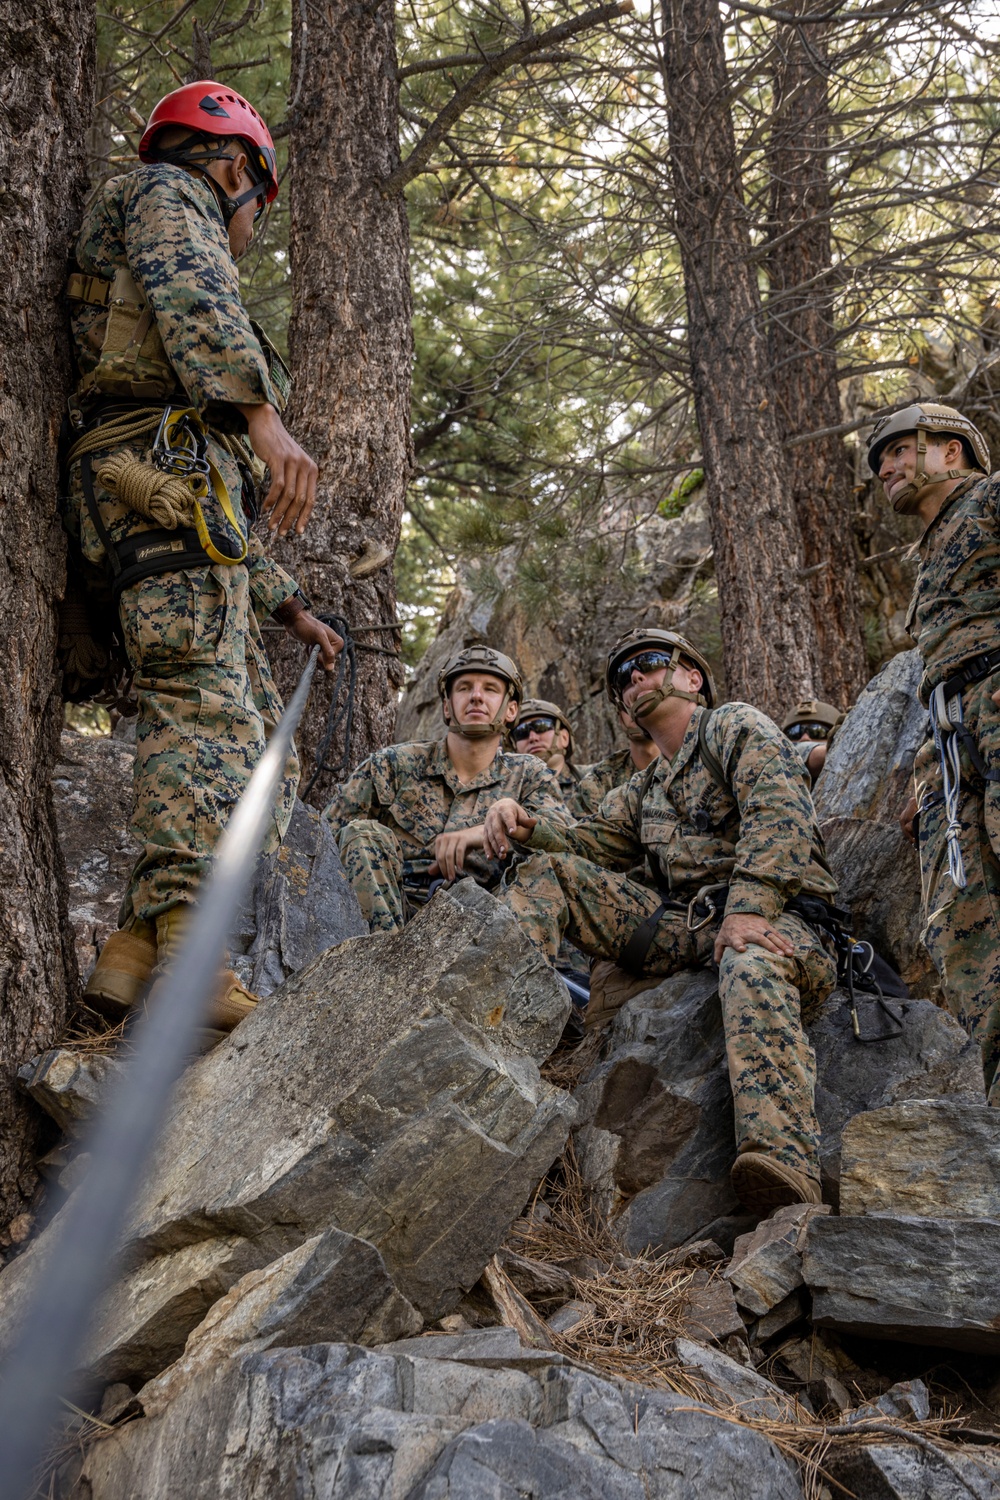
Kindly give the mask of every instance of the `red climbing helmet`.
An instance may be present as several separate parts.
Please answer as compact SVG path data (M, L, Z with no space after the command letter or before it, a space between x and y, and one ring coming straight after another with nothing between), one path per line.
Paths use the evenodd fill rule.
M264 121L248 101L236 91L212 80L202 80L184 86L166 95L153 109L140 142L138 154L142 161L151 162L160 158L153 148L156 133L167 126L184 126L212 137L239 137L247 146L251 173L262 186L266 185L266 202L272 204L278 193L276 158L273 140Z

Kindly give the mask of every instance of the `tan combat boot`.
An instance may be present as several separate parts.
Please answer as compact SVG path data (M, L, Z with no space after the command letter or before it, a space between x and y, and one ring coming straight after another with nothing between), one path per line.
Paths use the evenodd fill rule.
M738 1156L731 1173L732 1186L741 1203L751 1212L763 1217L778 1207L800 1203L818 1204L822 1201L820 1183L806 1174L789 1167L769 1154L748 1151Z
M83 993L86 1004L112 1022L120 1022L140 999L150 982L157 957L156 931L152 923L134 917L128 926L112 933L103 946Z
M209 1012L203 1025L206 1029L217 1034L216 1040L233 1030L257 1005L257 998L244 987L232 970L227 968L220 974L218 987ZM173 961L180 950L191 919L192 909L187 903L181 903L170 908L156 919L158 971Z

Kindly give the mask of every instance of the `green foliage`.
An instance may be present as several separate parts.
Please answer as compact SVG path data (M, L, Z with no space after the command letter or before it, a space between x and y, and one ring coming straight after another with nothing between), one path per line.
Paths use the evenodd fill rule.
M670 493L658 506L657 513L662 519L674 519L681 515L695 492L704 484L704 469L696 468L677 484Z

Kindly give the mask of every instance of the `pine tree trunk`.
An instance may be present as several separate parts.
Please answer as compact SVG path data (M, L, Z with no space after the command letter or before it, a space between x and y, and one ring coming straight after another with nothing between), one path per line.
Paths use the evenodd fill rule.
M410 465L410 378L412 343L406 207L402 196L383 197L379 185L399 162L394 8L390 0L370 5L351 0L321 0L313 6L295 5L291 78L293 131L290 138L292 299L290 346L295 384L290 428L320 465L320 497L309 530L297 545L279 543L274 552L297 578L317 609L339 613L358 634L358 682L351 764L392 739L401 669L398 632L362 630L396 620L393 565ZM298 742L307 767L322 729L330 690L318 684ZM280 686L287 695L302 666L301 648L270 636ZM321 804L332 793L332 778L323 776L311 800ZM338 735L334 756L344 747Z
M754 268L730 107L719 0L663 0L665 84L676 223L685 282L692 381L709 497L727 683L732 697L747 700L771 713L815 690L815 647L796 516L780 438L762 310Z
M28 1205L37 1182L34 1166L41 1116L18 1092L14 1073L21 1062L53 1043L64 1025L76 978L49 782L58 746L62 709L55 666L56 604L64 583L64 546L57 514L57 436L71 376L62 292L73 233L78 225L85 184L85 142L92 101L95 22L93 0L0 0L4 102L0 125L0 157L5 162L0 223L0 262L5 270L0 312L0 639L4 666L0 678L0 1227Z
M771 193L769 235L775 241L767 260L770 289L768 312L773 383L781 432L785 439L836 426L842 421L831 286L830 189L828 166L830 128L824 27L811 25L806 39L801 28L786 26L781 29L782 65L774 81L774 118L768 152ZM847 708L867 679L852 519L852 475L841 436L829 435L785 450L784 471L798 518L805 570L809 571L808 588L819 661L816 694Z

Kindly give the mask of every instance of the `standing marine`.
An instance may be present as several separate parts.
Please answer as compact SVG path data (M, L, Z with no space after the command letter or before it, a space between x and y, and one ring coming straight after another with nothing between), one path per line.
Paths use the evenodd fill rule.
M287 371L241 304L237 261L253 240L254 226L278 192L273 142L264 122L246 99L218 82L200 81L170 93L154 108L139 146L140 166L101 185L90 198L76 243L76 267L67 284L78 381L71 399L64 518L78 570L103 581L105 612L114 620L134 678L138 707L133 831L142 851L130 877L117 930L106 943L85 989L88 1001L116 1018L140 998L155 966L174 952L221 832L261 755L281 706L261 642L259 622L271 616L305 644L319 644L326 668L333 666L341 640L314 616L292 577L269 559L254 529L266 466L271 478L262 502L272 528L302 534L315 502L317 467L287 432L280 417L288 394ZM228 1031L252 1008L255 1000L229 971L222 976L209 1026ZM279 839L290 815L298 772L292 760L272 833Z
M982 1049L986 1089L991 1103L1000 1103L1000 725L1000 648L996 638L1000 615L1000 474L989 475L989 447L976 426L955 409L935 403L917 403L879 419L869 437L868 462L897 513L918 515L923 523L918 570L905 626L919 647L924 669L918 696L929 709L930 734L914 760L915 798L903 814L905 828L919 807L918 836L925 924L922 939L936 967L949 1009Z
M499 877L499 867L489 869L483 855L485 818L490 807L501 797L510 797L561 828L570 821L555 775L537 756L512 753L503 749L503 737L516 719L523 691L519 669L509 657L485 645L461 649L440 671L438 686L446 732L443 740L395 744L374 752L347 777L325 811L336 835L344 866L371 931L397 931L441 882L451 882L468 872L489 888Z
M614 646L606 667L611 698L649 731L660 753L644 773L605 795L598 814L562 828L507 799L494 805L486 819L486 853L502 859L515 843L533 855L506 876L502 895L535 942L554 960L564 933L586 953L613 961L635 974L660 976L691 966L717 964L739 1152L732 1171L733 1190L748 1209L762 1214L781 1204L820 1201L819 1132L814 1105L815 1059L802 1019L836 984L836 963L821 923L830 919L836 884L826 864L804 767L777 725L746 703L716 704L709 664L695 646L670 630L636 630ZM645 859L650 874L642 881L625 874Z

